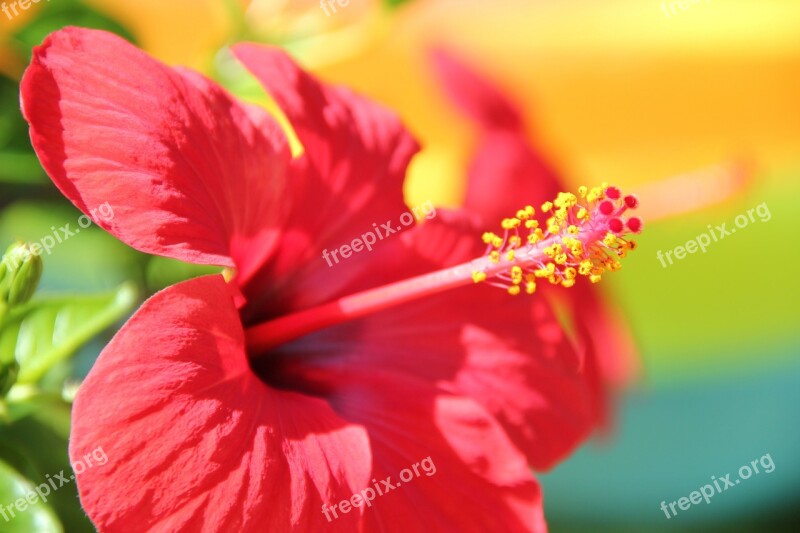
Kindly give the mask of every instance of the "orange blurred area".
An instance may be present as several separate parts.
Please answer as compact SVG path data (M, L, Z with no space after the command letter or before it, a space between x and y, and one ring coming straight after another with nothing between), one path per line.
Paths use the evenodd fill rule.
M614 181L622 185L651 181L737 157L754 158L762 168L797 163L800 144L800 2L721 0L693 5L690 9L668 18L659 3L638 0L546 2L461 2L442 0L411 3L400 11L391 31L375 46L347 61L322 69L325 77L352 85L398 110L427 148L413 168L410 194L415 201L424 196L454 204L461 197L459 187L432 186L433 179L458 184L473 134L466 121L455 114L431 78L425 52L434 44L446 46L470 59L503 84L523 106L540 142L567 172L573 182Z

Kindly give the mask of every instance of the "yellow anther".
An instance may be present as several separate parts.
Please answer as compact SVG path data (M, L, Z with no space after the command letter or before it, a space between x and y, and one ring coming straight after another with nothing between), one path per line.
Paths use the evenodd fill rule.
M526 220L525 225L527 229L537 228L539 224L537 220Z
M484 232L482 236L482 241L486 244L488 244L492 242L496 237L494 233L490 232Z
M554 235L559 233L560 231L560 227L556 224L550 224L547 229L549 233Z
M587 194L588 190L588 188L587 187L582 185L578 187L578 191L580 198L585 198Z
M530 294L534 294L536 290L536 283L533 281L528 281L526 284L526 293L530 295Z
M516 218L520 219L521 220L527 220L529 217L528 213L523 209L519 209L516 214Z
M509 262L514 261L515 254L513 249L508 251L506 257Z
M560 208L574 206L577 202L577 198L574 194L561 192L553 203L556 206Z
M576 269L572 267L569 267L564 270L564 276L568 279L573 279L576 277L577 273Z
M492 247L500 249L503 245L503 240L500 236L495 236L492 241Z
M583 260L579 265L579 272L580 274L585 276L590 274L591 272L592 266L593 266L591 261L587 259L588 260Z
M564 279L561 284L563 287L567 288L571 287L575 285L576 281L575 279Z
M507 218L502 221L501 225L503 229L508 230L518 228L522 222L517 218Z
M532 217L535 213L535 211L534 207L530 205L526 205L524 209L528 217Z
M598 274L592 274L591 276L590 274L590 279L591 283L597 283L601 281L601 276Z
M509 238L509 245L515 248L519 247L521 243L521 237L517 235L514 235Z
M573 225L569 225L567 229L568 233L573 234L577 234L579 233L579 229L577 226Z
M548 201L544 203L543 203L541 207L541 211L547 213L545 212L549 212L553 207L553 203Z
M520 284L522 282L523 274L521 267L517 266L513 266L510 272L512 283L516 284Z
M589 215L588 211L584 208L579 208L576 215L579 220L583 220L585 221L589 219Z
M528 235L527 239L530 244L534 244L540 240L540 237L534 233L532 233Z
M590 203L603 198L603 189L599 187L594 187L588 193L586 198Z
M543 249L543 253L549 257L552 258L556 255L556 253L553 247L554 246L548 246Z
M608 246L612 246L617 243L617 239L615 235L609 232L605 236L603 240L604 244Z
M538 278L549 277L553 277L555 270L555 266L551 263L549 263L544 267L535 271L534 272L534 276Z
M499 252L495 250L489 253L489 260L495 263L498 263L500 259Z
M519 294L521 289L519 285L512 285L512 286L508 288L508 293L515 296Z
M472 275L472 280L473 278L474 283L479 283L485 281L487 276L485 272L478 271L474 271Z
M554 258L555 263L562 265L566 263L567 259L567 255L563 253L557 254Z

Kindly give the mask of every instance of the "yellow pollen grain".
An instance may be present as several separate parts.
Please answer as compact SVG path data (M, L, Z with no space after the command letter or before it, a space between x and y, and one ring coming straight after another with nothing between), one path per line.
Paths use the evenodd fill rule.
M475 283L479 283L485 281L487 276L485 272L477 271L472 273L472 278L474 282Z
M519 294L521 290L519 285L514 285L508 288L508 293L515 296Z

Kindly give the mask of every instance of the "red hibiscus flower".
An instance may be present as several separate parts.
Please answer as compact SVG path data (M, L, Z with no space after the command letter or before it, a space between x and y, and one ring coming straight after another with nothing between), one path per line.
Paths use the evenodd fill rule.
M388 234L408 211L401 194L406 165L418 147L393 114L342 88L324 85L301 70L281 51L255 45L238 45L233 52L275 98L304 148L293 158L283 132L263 110L240 102L198 74L161 65L114 35L69 27L52 35L36 51L22 82L22 104L37 154L54 183L82 212L108 201L116 216L100 225L138 250L194 262L226 266L231 276L205 276L170 287L150 298L108 344L80 389L74 404L70 454L75 463L101 446L109 461L76 473L81 502L100 531L545 531L539 488L528 467L545 468L567 455L597 425L599 399L591 359L565 334L543 298L507 295L535 291L537 281L571 286L580 272L594 280L631 246L623 234L640 224L636 217L623 220L624 200L604 200L600 188L556 197L547 231L532 227L531 206L503 221L504 236L486 233L482 243L468 214L442 211L426 223L397 235L383 235L371 251L354 239L382 226ZM338 249L338 265L323 258Z
M476 123L479 129L479 138L474 157L469 164L467 186L464 208L480 216L484 223L492 221L516 208L516 198L523 198L536 205L553 198L557 192L566 188L565 180L545 156L529 139L524 119L516 106L499 88L464 62L445 50L439 49L432 53L433 66L446 94L457 108ZM563 302L589 343L602 349L598 352L600 368L606 382L619 385L629 382L637 372L638 356L633 339L621 314L595 286L580 283L571 291L555 291L547 296Z

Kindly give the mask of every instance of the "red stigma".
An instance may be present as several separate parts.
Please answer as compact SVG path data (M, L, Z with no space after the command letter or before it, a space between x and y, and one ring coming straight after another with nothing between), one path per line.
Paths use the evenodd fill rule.
M630 231L634 233L638 233L642 230L643 224L642 219L638 217L630 217L627 222L627 226Z
M610 199L612 200L616 200L620 198L621 196L621 191L618 187L612 186L606 188L605 192L605 196Z

